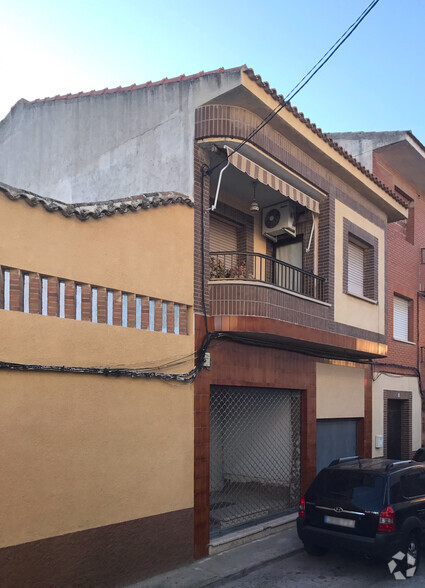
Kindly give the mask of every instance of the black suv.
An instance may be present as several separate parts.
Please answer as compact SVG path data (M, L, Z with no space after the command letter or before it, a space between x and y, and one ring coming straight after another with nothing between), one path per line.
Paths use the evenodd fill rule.
M406 554L406 560L413 572L419 563L421 539L425 528L425 464L412 461L397 461L383 458L363 459L356 456L333 461L330 465L319 473L300 502L297 530L307 552L314 555L324 554L330 548L337 548L388 561L399 552Z

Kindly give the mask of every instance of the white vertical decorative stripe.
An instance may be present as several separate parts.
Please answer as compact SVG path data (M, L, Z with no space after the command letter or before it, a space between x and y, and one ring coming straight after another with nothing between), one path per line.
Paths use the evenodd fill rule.
M91 320L94 324L98 322L98 292L96 287L92 287L91 292Z
M175 334L179 334L179 330L180 310L180 305L175 303L174 306L174 332Z
M41 310L41 314L46 316L48 313L48 279L44 277L43 277L41 281L41 299L42 305Z
M65 282L60 280L59 285L59 317L61 318L65 318Z
M165 333L167 332L167 303L163 301L162 304L162 332Z
M142 305L142 301L140 296L137 296L136 299L136 327L137 329L141 329L141 325Z
M4 270L3 280L4 282L4 309L6 310L10 310L10 270Z
M29 313L29 274L24 274L23 279L23 310L25 313Z
M398 340L407 341L409 340L409 300L402 298L398 296L394 295L393 302L393 337Z
M155 327L155 300L150 298L149 303L149 330L154 331Z
M364 295L364 249L354 243L350 242L348 244L348 292L362 296Z
M112 326L113 322L113 291L109 290L107 292L107 324Z
M82 288L80 284L76 285L75 294L76 305L75 314L75 319L77 320L81 320L82 306Z
M122 295L122 323L121 323L123 327L127 327L128 325L128 295L124 293Z

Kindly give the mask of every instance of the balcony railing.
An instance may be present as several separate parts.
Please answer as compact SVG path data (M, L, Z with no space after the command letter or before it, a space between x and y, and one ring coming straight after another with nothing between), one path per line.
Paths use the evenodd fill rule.
M320 301L324 301L324 285L325 279L310 272L263 254L250 252L224 251L226 252L210 252L210 280L242 280L260 282L278 287Z

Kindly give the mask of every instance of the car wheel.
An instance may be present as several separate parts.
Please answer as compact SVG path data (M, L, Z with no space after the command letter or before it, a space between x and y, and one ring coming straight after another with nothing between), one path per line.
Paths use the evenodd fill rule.
M419 565L420 557L420 551L421 547L420 542L420 537L418 533L412 532L408 536L403 545L403 547L399 554L395 554L392 559L387 563L391 574L397 579L407 579L413 577L415 574Z
M315 545L308 544L304 544L304 548L306 552L310 555L315 556L321 556L325 555L328 551L328 549L327 548Z
M406 572L410 578L410 574L408 574L409 569L414 570L414 574L419 565L420 559L420 550L421 548L419 535L416 533L411 533L408 537L405 548L406 558Z

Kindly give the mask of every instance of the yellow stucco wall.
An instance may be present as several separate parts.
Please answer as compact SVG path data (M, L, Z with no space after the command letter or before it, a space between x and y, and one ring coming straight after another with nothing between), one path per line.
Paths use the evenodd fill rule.
M0 547L11 545L181 509L193 507L193 384L122 377L23 372L0 370ZM172 205L83 223L28 206L23 201L11 202L0 193L0 216L1 220L0 265L8 266L170 300L191 306L193 301L193 209L180 205ZM34 364L123 367L154 367L186 356L185 362L167 371L186 372L193 367L194 331L189 325L189 335L177 335L4 310L0 310L0 361ZM192 313L189 308L188 317L190 326Z
M0 547L11 545L134 519L193 506L193 384L166 384L158 380L138 380L97 376L21 373L0 371L0 534Z
M0 212L2 237L0 243L0 264L17 268L92 284L192 305L193 291L193 209L181 204L162 206L133 213L120 214L96 220L92 219L82 222L74 218L67 219L59 213L48 213L40 206L32 208L22 201L11 201L0 192Z
M360 367L352 367L328 364L316 363L316 411L317 419L334 418L347 418L364 417L364 368Z
M334 315L335 321L341 323L385 335L385 232L374 224L336 199L335 204L335 278ZM343 224L344 218L376 237L378 241L378 305L343 293Z

